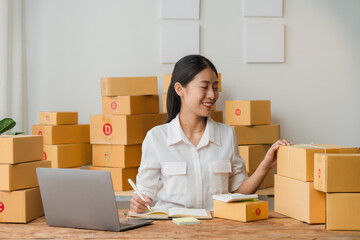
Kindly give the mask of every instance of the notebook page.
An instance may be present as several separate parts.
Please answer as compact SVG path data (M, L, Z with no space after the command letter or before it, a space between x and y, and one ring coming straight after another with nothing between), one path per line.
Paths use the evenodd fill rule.
M181 217L182 216L192 216L203 217L207 217L208 215L207 211L204 209L197 209L179 208L170 208L169 211L169 216L173 216L171 217L177 216Z

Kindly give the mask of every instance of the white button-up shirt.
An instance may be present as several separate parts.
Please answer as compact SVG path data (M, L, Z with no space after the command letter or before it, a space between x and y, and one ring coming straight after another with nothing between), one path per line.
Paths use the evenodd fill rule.
M235 191L248 176L246 172L244 160L239 155L237 140L234 130L229 125L215 122L208 116L206 127L202 137L200 141L196 147L191 143L184 133L180 125L179 115L169 123L155 127L148 132L142 144L142 158L141 163L137 177L137 186L140 192L145 195L156 201L157 206L194 208L207 209L213 210L213 202L212 195L217 194L222 194Z

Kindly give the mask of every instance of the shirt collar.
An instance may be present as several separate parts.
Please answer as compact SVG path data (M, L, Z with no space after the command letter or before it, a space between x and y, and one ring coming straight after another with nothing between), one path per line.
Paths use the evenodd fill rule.
M203 135L199 143L195 148L199 149L205 146L210 142L211 142L219 146L221 146L221 137L219 128L218 124L214 122L211 118L212 117L208 117L206 127ZM184 133L181 127L179 120L179 114L169 123L167 133L167 145L172 145L182 141L189 144L191 143L187 138Z

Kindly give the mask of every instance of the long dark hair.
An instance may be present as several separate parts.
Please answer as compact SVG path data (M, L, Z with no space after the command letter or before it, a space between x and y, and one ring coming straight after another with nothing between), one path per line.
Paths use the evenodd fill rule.
M167 96L167 108L168 116L166 122L168 123L174 119L180 111L181 104L181 100L179 96L175 91L174 86L177 81L185 88L189 82L191 82L198 73L207 68L209 68L215 72L216 76L218 75L215 66L206 58L200 55L189 55L180 59L175 65L172 75L171 81L168 89Z

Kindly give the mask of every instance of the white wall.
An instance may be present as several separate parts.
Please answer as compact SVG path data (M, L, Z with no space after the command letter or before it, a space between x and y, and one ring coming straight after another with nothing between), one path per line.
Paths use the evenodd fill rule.
M355 146L360 146L360 113L359 109L360 97L360 0L284 0L284 17L278 18L242 17L242 0L201 0L200 20L182 20L186 22L199 22L201 26L200 53L210 59L222 74L223 88L217 107L224 110L224 100L253 99L272 99L272 122L281 124L281 137L297 143L328 143ZM38 123L38 112L43 111L78 111L80 123L88 123L90 114L101 114L100 78L107 76L158 76L159 95L162 93L162 74L172 72L174 64L160 64L160 23L179 20L160 20L160 0L28 0L26 4L27 67L29 91L29 121L31 125ZM286 24L286 64L244 64L244 24L251 22L280 22Z

